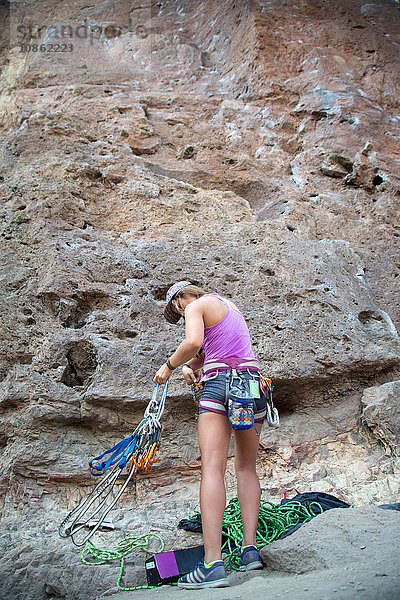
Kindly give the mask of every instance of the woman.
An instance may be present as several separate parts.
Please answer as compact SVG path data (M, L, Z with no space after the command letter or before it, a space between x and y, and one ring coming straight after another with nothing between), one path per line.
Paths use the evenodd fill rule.
M256 546L256 532L260 502L260 485L256 470L256 457L262 423L265 417L266 396L259 392L259 364L253 353L248 329L243 316L234 303L214 293L208 293L187 281L180 281L172 286L167 292L164 316L170 323L177 323L181 317L185 317L185 338L174 353L157 371L153 381L163 384L177 367L183 365L182 371L186 382L190 385L196 382L196 371L202 368L204 385L199 404L198 437L202 463L200 493L200 503L205 553L204 562L197 565L194 570L179 579L178 586L188 588L224 587L229 585L221 557L222 523L226 500L224 477L232 428L228 417L227 396L236 376L251 383L255 398L254 413L254 427L242 430L234 429L235 449L235 471L237 479L237 493L240 505L243 524L243 541L239 554L240 570L263 568ZM257 382L257 391L253 382Z

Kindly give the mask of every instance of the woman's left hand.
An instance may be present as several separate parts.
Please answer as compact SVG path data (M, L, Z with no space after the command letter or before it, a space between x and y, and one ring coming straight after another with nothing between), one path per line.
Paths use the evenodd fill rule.
M164 363L159 369L155 375L153 380L155 384L156 383L163 384L168 380L172 373L172 370L168 367L166 363Z

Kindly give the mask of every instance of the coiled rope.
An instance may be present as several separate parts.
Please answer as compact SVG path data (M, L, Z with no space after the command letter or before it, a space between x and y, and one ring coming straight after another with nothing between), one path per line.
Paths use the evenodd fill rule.
M280 504L276 505L267 501L261 500L258 522L256 533L256 541L258 550L278 539L293 526L303 523L311 519L318 514L323 512L322 506L318 503L314 502L307 507L296 501L291 501L282 505ZM243 536L243 528L238 498L233 498L226 507L223 518L222 532L224 541L222 547L222 552L226 554L226 564L230 566L233 570L239 570L239 561L237 549L241 547Z
M314 502L307 507L296 501L290 501L285 504L275 504L261 500L259 516L256 534L257 547L260 549L278 539L293 526L306 522L324 511L320 503ZM155 553L149 547L150 538L155 538L161 543L158 552L164 551L164 541L156 534L150 534L137 537L125 538L119 542L114 550L100 549L92 541L87 541L81 557L82 563L93 566L100 565L115 560L120 560L120 568L116 586L123 591L130 591L158 587L145 585L132 587L122 587L121 582L123 575L125 557L136 549L140 549L149 554ZM226 555L224 559L226 565L233 570L239 570L239 562L237 551L241 546L243 535L243 528L238 498L233 498L226 507L224 512L222 529L223 539L222 552ZM198 521L200 516L199 512L191 512L188 520ZM89 554L93 556L92 560L88 559Z

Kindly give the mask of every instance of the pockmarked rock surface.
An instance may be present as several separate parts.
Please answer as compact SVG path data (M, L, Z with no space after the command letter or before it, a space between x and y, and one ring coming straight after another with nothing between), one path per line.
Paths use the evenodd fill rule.
M370 506L353 509L332 509L304 524L301 528L286 538L273 542L261 550L262 562L270 569L283 572L303 573L311 571L351 565L355 563L366 562L373 564L381 555L383 545L388 544L385 557L392 555L393 560L399 560L400 516L399 511Z
M367 426L374 431L374 435L382 441L383 445L388 446L388 452L397 455L399 451L400 433L399 425L400 421L400 381L394 381L382 385L366 389L363 394L362 399L363 410L362 417Z
M79 551L57 536L57 524L94 486L87 461L130 434L140 421L152 393L154 373L183 337L183 327L172 327L161 318L165 293L174 280L187 279L233 298L245 314L263 372L274 380L274 399L282 417L280 429L263 429L257 466L264 499L276 503L290 490L328 492L358 506L399 501L399 275L400 121L399 117L400 7L394 0L366 3L360 0L227 1L185 0L53 3L40 0L1 4L0 61L0 451L2 468L0 478L1 598L91 600L115 586L115 564L98 569L81 564ZM200 464L192 395L175 373L170 385L159 461L149 475L137 477L112 515L117 530L95 536L96 543L111 545L121 537L157 531L171 550L199 540L175 529L178 521L197 505ZM142 559L131 558L129 584L144 583ZM233 449L229 452L227 475L228 499L235 495Z

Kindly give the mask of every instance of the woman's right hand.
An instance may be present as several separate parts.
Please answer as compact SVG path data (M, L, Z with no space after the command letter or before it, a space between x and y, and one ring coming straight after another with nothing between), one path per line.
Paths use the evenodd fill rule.
M185 380L188 385L192 385L193 383L197 382L197 378L196 374L192 368L186 365L185 364L182 368L182 373Z

